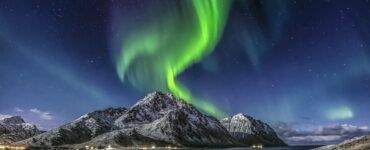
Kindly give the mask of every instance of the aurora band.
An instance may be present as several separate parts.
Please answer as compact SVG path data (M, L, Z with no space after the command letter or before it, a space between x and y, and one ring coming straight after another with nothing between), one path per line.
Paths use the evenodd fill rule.
M192 104L203 111L216 117L220 117L224 114L211 103L194 97L189 90L176 80L176 77L192 65L200 61L206 56L212 52L221 37L225 23L227 19L230 2L229 0L197 0L187 1L180 1L181 5L181 9L171 9L169 13L164 13L158 18L149 18L145 25L138 25L132 30L125 34L122 43L122 47L116 61L116 67L118 75L122 81L128 80L135 88L145 92L156 90L168 91L187 102Z

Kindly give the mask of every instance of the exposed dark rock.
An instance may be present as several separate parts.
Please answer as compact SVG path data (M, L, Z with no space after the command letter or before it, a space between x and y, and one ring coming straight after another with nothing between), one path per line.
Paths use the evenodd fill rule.
M109 109L95 111L82 116L72 122L52 130L23 141L17 142L16 145L35 146L40 146L44 147L51 146L59 146L67 144L76 144L88 141L97 136L110 131L117 129L114 125L114 121L126 111L126 108L107 108Z
M0 121L0 144L9 144L18 141L26 139L38 134L42 133L41 132L35 125L28 123L27 123L19 116L12 116L14 117L5 118L1 120Z

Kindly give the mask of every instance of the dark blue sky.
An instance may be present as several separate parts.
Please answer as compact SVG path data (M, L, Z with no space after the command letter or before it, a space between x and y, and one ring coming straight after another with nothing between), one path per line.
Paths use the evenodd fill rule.
M370 126L370 120L370 46L370 3L364 0L350 1L344 0L332 1L328 0L322 1L307 0L297 1L240 1L234 1L230 10L224 33L215 50L208 56L182 73L178 78L195 95L207 99L228 114L243 112L263 120L273 122L278 121L322 125L347 123L359 126ZM139 14L151 12L153 1L33 1L23 0L17 1L0 1L0 115L22 115L27 119L39 124L45 128L51 128L71 120L87 112L111 106L123 106L128 107L146 94L135 89L128 83L122 83L117 76L112 53L118 46L114 44L124 33L117 25L125 26L124 20L146 20ZM164 1L155 1L158 7L171 7L171 3ZM114 14L117 9L124 10L125 14ZM130 18L117 19L117 16Z

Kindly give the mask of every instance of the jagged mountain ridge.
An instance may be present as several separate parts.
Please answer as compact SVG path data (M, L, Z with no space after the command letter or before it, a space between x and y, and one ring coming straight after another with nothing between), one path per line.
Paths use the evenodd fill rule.
M57 146L69 144L73 144L80 143L88 141L97 136L104 133L117 129L114 125L114 121L126 111L126 108L107 108L109 109L95 111L84 115L70 123L64 125L52 130L25 140L16 143L17 145L21 145L41 147Z
M171 94L166 94L159 92L154 92L146 96L130 108L111 108L95 111L82 116L75 120L69 123L52 130L25 140L15 143L15 145L20 145L28 147L58 147L83 148L87 145L97 147L106 147L109 145L119 148L127 147L160 146L191 147L225 147L248 146L255 144L261 144L265 146L283 146L286 144L279 139L273 129L261 121L257 120L245 115L239 114L229 118L222 119L221 122L215 118L203 114L190 104L184 102Z
M286 144L282 141L271 127L267 124L259 120L257 120L247 115L239 113L239 114L226 118L225 118L220 121L221 123L230 133L238 142L248 145L258 145L260 144L266 146L286 146Z
M151 122L148 124L144 124L136 130L139 133L155 139L159 139L167 142L171 142L176 145L185 146L227 146L235 144L235 142L224 127L214 118L203 114L190 104L183 103L177 98L170 94L155 93L149 95L141 101L136 104L128 111L127 116L124 116L118 120L129 124L136 123L138 119L144 122Z
M148 95L133 106L127 110L122 108L113 118L109 112L105 118L111 118L98 121L97 116L104 116L105 113L96 113L100 115L85 115L74 121L53 130L23 141L17 142L16 145L33 146L67 146L78 147L87 144L99 147L103 147L109 145L114 145L118 147L137 146L144 144L156 145L160 146L164 144L168 145L189 147L194 146L200 147L205 146L209 147L224 146L235 146L237 143L220 123L215 118L204 115L191 105L182 102L171 94L164 94L159 92L155 92ZM107 131L105 132L93 132L95 131ZM94 121L90 121L92 117ZM99 112L105 112L105 110Z
M29 138L33 136L41 133L42 131L39 130L35 125L28 123L27 123L19 116L13 116L11 117L2 119L1 121L0 119L0 144L8 144L12 143L16 141L23 140Z

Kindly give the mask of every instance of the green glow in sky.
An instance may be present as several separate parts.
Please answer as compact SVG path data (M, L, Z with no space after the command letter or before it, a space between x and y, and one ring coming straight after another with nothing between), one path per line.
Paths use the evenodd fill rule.
M349 107L345 106L340 107L334 108L328 111L330 112L327 113L327 117L332 120L340 120L352 118L354 116L352 111Z
M221 116L224 114L210 103L193 97L189 90L176 80L176 77L192 65L200 61L203 57L212 52L222 34L225 23L227 18L229 6L229 1L221 0L194 0L190 1L181 1L183 9L172 9L170 13L165 13L160 17L153 20L149 21L133 30L124 36L121 53L117 60L117 68L118 74L122 81L127 80L136 88L145 92L156 90L167 91L171 92L185 101L190 103L210 114L216 116Z

